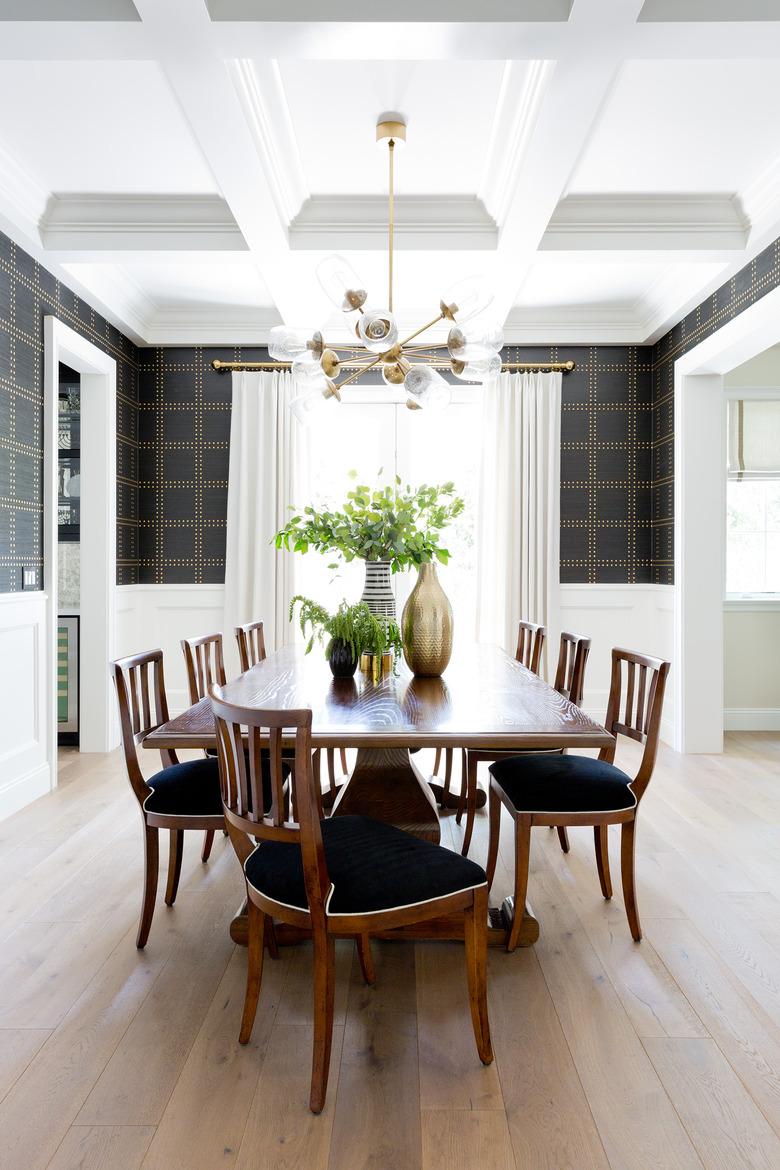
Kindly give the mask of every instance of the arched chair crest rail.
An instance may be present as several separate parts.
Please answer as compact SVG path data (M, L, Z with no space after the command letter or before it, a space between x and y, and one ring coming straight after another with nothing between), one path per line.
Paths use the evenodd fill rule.
M504 758L492 764L489 798L490 832L487 871L491 885L497 862L502 804L512 816L515 829L515 905L524 905L527 891L532 827L583 825L593 826L597 868L603 897L611 898L612 892L608 852L608 825L621 824L621 870L625 907L633 940L641 940L641 928L636 898L634 861L636 820L639 805L652 776L657 753L665 687L670 665L667 661L621 649L612 650L611 682L605 725L616 741L600 751L598 759L570 754L530 754ZM645 747L634 779L614 765L617 737L623 734ZM519 936L513 925L506 949L514 950Z
M158 649L114 661L111 665L116 690L125 762L129 780L141 812L144 833L145 871L141 914L136 942L139 949L146 945L155 908L159 862L159 829L169 829L169 862L165 903L171 907L174 903L179 885L185 830L203 830L212 840L215 831L224 828L217 759L211 757L180 763L174 751L161 750L162 769L146 781L139 765L137 746L150 731L169 720L164 678L162 651Z
M234 631L238 648L241 671L245 672L266 658L263 621L255 621L235 627ZM332 803L337 793L335 766L335 749L327 748L326 753L330 797L328 804ZM343 774L348 774L348 764L345 748L340 748L340 760ZM320 769L320 749L316 749L314 753L315 773L319 779Z
M472 1022L479 1055L484 1064L492 1061L486 997L487 883L483 868L455 853L368 817L344 815L323 819L321 792L312 768L311 710L258 710L228 704L216 686L211 693L216 729L225 816L230 836L245 874L248 903L248 978L239 1041L249 1042L261 987L264 935L273 918L311 932L314 950L313 1005L314 1032L310 1108L319 1114L325 1103L333 1023L335 938L355 937L365 981L374 982L369 940L372 933L461 912L465 921L465 952ZM298 821L286 821L282 748L284 739L295 743L292 781ZM267 746L270 763L270 809L262 815L262 757Z

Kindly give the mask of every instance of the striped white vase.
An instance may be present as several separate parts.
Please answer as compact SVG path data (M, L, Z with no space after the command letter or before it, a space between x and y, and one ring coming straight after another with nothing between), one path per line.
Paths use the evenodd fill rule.
M390 565L390 561L365 561L365 582L361 601L366 603L372 612L395 618L396 614L395 598L392 589Z

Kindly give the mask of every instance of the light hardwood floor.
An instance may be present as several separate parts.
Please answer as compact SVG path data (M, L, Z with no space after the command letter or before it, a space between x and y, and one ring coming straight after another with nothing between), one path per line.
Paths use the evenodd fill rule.
M456 944L375 944L377 987L364 987L351 945L339 945L336 1019L328 1104L320 1118L309 1114L311 961L308 946L288 950L265 966L263 993L251 1045L237 1044L246 954L230 943L226 925L241 896L241 874L227 839L218 839L208 866L200 864L198 835L189 835L178 901L171 911L160 900L146 952L134 948L141 879L141 830L119 756L63 755L59 790L0 825L0 1166L9 1170L445 1170L779 1170L780 1155L780 735L731 734L723 757L680 757L665 749L639 817L638 883L645 939L637 946L629 936L619 892L609 904L600 897L590 830L571 830L572 852L564 857L553 832L535 831L529 897L541 923L541 938L533 949L489 954L489 990L496 1063L487 1069L478 1063L469 1021L462 950ZM512 860L506 831L493 900L509 891ZM483 860L487 819L480 813L471 856ZM443 842L456 846L461 832L449 816L443 822ZM619 878L617 837L612 839L613 877ZM618 762L634 764L630 750Z

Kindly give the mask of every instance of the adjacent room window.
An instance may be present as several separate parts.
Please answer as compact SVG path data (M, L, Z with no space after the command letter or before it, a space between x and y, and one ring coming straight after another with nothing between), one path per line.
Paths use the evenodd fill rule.
M755 399L731 399L728 404L728 450L726 592L728 597L780 596L780 396Z

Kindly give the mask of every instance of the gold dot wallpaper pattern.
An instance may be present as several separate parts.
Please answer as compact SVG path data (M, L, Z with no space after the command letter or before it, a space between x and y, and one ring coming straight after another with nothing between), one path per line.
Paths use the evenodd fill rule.
M117 583L135 583L138 579L137 545L138 525L138 456L137 433L138 407L137 350L130 340L8 238L0 232L0 593L22 590L22 567L36 568L42 588L43 377L44 317L53 314L117 361Z

